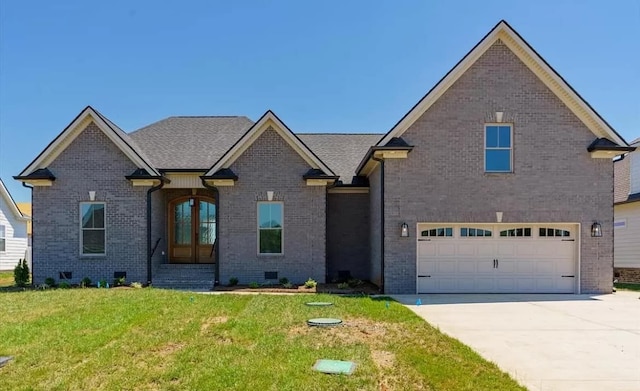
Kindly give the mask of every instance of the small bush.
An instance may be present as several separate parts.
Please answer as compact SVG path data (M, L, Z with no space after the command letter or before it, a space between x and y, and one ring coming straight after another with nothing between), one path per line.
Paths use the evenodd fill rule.
M49 277L45 279L44 284L50 287L55 287L56 285L55 279L51 277Z
M237 277L233 277L229 279L229 286L234 286L238 285L239 281L239 279Z
M64 281L63 281L57 286L61 289L67 289L71 288L71 286L68 282Z
M81 281L80 286L83 288L85 288L91 285L92 282L90 278L88 277L84 277Z
M260 285L256 282L252 282L248 284L249 288L255 289L260 287Z
M283 277L279 279L279 283L284 286L285 285L289 283L289 282L288 278L284 277Z
M133 282L129 285L133 288L140 289L143 287L141 283L139 282Z
M120 277L113 280L113 286L124 286L126 283L126 278L124 277Z
M351 279L347 281L348 286L352 288L355 288L361 286L363 283L363 281L358 279Z
M317 282L314 280L310 278L304 283L305 288L309 289L314 288L317 286Z
M98 287L106 288L107 286L107 281L105 279L101 279L98 283Z
M347 289L351 286L347 283L340 283L337 285L338 289Z
M28 284L30 279L29 272L29 268L26 259L20 259L18 263L14 269L14 278L15 284L19 287L24 287Z
M293 288L293 284L289 282L287 282L282 284L283 288L287 288L288 289Z

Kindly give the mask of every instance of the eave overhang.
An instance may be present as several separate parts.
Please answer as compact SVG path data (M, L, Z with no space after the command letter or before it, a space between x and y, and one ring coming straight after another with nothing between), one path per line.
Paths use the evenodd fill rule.
M375 159L406 159L409 153L413 150L414 146L407 144L401 137L393 137L385 146L374 146L370 148L364 158L359 165L356 171L357 176L368 176L376 165L378 163Z
M327 175L323 170L311 168L303 176L303 178L306 182L307 186L328 186L333 184L337 181L339 177L334 175Z
M637 150L636 147L629 146L625 145L623 146L615 143L606 138L596 138L587 148L587 150L590 154L592 158L606 158L610 159L623 154Z
M159 185L161 183L170 183L169 179L163 176L151 175L146 169L140 168L129 175L124 177L131 182L133 186L148 186L150 187Z
M37 187L44 186L52 186L52 185L56 178L52 172L47 168L38 169L27 175L20 176L13 176L14 179L22 182L31 186Z
M229 168L224 168L219 170L212 175L206 176L207 175L200 176L201 180L205 183L210 186L234 186L236 181L238 180L238 176Z

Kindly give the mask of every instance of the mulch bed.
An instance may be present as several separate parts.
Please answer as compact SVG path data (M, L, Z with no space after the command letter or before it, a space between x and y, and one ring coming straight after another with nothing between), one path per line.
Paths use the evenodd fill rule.
M342 294L358 294L367 295L378 294L379 290L377 286L368 282L363 282L362 284L356 287L343 289L338 288L338 283L319 284L314 288L307 288L303 285L287 288L277 285L267 285L254 288L245 285L227 286L217 286L212 290L216 291L227 292L241 292L285 293L295 294L296 293L319 293Z

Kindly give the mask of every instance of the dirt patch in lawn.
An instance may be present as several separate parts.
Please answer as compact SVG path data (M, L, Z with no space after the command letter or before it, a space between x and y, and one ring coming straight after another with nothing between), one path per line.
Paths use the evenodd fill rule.
M217 316L219 317L214 317L206 319L203 322L200 329L201 333L203 333L207 331L212 325L218 324L225 323L228 321L228 317L224 316Z
M305 325L295 326L289 330L289 337L312 335L318 346L329 344L334 345L339 345L359 343L364 343L373 347L383 344L386 340L399 332L395 325L377 323L363 318L345 320L341 325L328 327L313 327Z
M185 344L181 343L173 343L171 342L167 344L153 349L152 348L152 352L161 357L166 357L174 354L184 348Z

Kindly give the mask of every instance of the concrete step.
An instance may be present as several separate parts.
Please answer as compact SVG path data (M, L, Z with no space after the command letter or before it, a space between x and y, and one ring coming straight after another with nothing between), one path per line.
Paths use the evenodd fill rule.
M162 280L154 279L152 286L156 288L171 289L179 289L190 290L207 291L211 290L213 286L213 278L210 280L168 280L170 279Z

